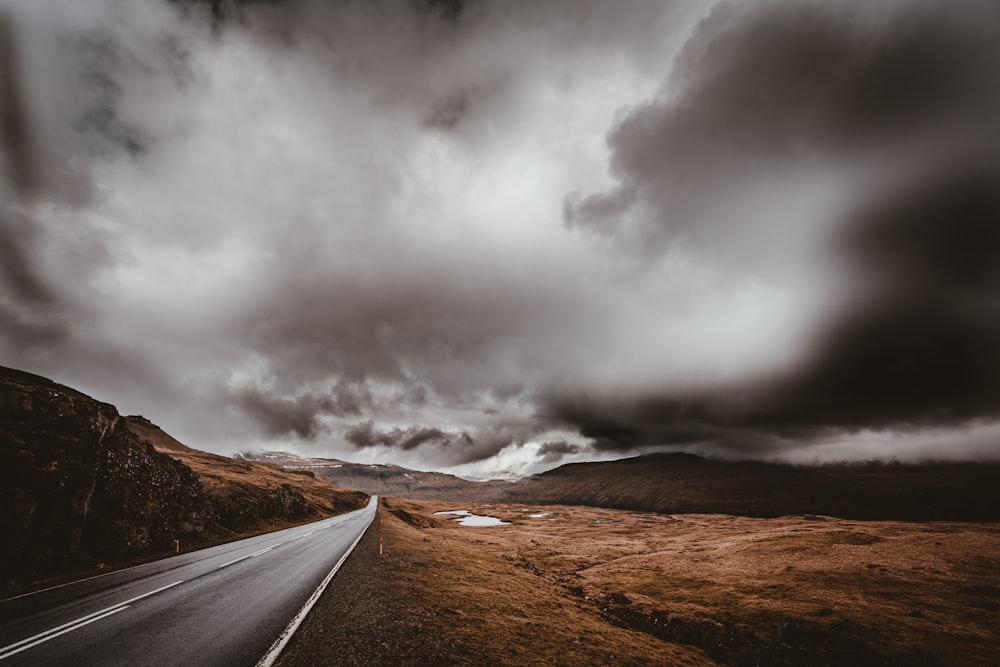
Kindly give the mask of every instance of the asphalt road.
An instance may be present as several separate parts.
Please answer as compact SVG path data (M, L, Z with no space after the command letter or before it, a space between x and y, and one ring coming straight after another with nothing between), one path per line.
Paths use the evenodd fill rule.
M0 602L0 667L19 665L126 666L255 666L333 568L369 525L378 503L375 496L365 509L317 522L177 556Z

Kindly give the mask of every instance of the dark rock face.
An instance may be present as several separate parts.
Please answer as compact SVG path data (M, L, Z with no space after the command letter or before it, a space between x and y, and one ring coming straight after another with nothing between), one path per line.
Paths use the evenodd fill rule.
M251 525L261 517L283 517L289 519L308 519L312 510L300 491L289 484L283 484L278 489L263 493L256 489L246 489L213 497L213 504L216 517L222 525L235 527Z
M9 369L0 369L0 529L4 536L0 562L6 580L27 578L66 568L87 567L146 551L170 547L174 539L203 532L214 513L198 477L187 467L139 442L112 406L45 379Z
M300 521L321 516L294 485L284 483L275 488L263 488L248 482L216 495L206 490L202 478L188 466L156 449L131 428L129 420L120 416L115 407L39 376L0 367L0 570L3 585L21 583L61 571L93 567L172 548L175 538L185 545L251 530L270 520Z

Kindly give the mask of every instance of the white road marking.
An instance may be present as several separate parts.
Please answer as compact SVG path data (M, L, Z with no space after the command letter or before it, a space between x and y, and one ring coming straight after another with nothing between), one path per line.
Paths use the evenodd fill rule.
M185 580L180 580L63 624L1 648L0 649L0 661L55 638L128 609L132 603L181 584ZM350 552L348 550L330 573L320 588L315 591L311 599L289 626L273 647L269 657L272 662L293 633L335 573ZM216 569L220 569L237 562L263 554L290 541L312 535L317 532L341 523L331 519L327 524L285 542L279 543L231 561ZM101 577L143 567L142 564L133 567L106 573L86 579L64 584L22 595L16 597L25 597L53 589L80 583ZM362 532L352 546L351 551L365 533ZM377 504L377 497L373 497L368 507Z
M254 557L262 554L267 552L271 550L277 546L281 546L281 544L273 545L248 555L235 559L224 564L219 566L217 569L221 569L240 561Z
M0 660L5 659L62 635L112 615L129 608L127 605L115 608L100 615L54 633L50 634L35 641L10 651L6 651L0 654Z
M23 651L101 619L124 610L132 603L183 583L183 580L159 588L104 609L84 616L77 619L4 647L0 649L0 661Z
M171 555L160 560L149 563L144 563L120 569L116 569L96 575L56 585L10 597L2 599L5 602L36 595L57 589L84 583L97 579L126 572L140 568L146 568L159 563L164 563L179 556ZM335 524L340 517L334 517L331 519L320 520L328 523ZM315 530L305 535L306 536L311 535ZM285 529L291 531L296 527ZM182 554L183 557L189 554Z
M256 667L272 667L285 647L325 590L334 576L360 541L371 524L377 512L378 496L371 496L368 508L372 510L364 527L351 545L306 602L302 608L258 662Z

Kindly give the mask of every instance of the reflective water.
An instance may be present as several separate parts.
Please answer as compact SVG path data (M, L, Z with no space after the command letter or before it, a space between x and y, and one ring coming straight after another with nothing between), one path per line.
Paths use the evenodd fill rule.
M486 526L509 525L509 522L505 522L495 517L477 515L465 510L456 510L454 511L441 511L433 513L436 515L457 515L455 519L460 525L467 526Z

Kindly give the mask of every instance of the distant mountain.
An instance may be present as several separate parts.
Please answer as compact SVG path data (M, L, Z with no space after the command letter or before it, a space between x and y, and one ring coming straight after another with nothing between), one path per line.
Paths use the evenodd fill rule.
M511 487L511 482L499 480L469 481L447 473L418 471L390 464L361 464L326 458L304 458L285 452L244 452L236 455L249 460L268 462L293 470L305 470L332 481L344 488L366 493L410 499L429 499L474 502L488 502L500 498Z
M1000 464L944 463L913 465L875 463L801 466L759 462L726 462L710 460L688 454L673 453L648 455L608 462L572 463L520 481L509 490L507 498L518 502L581 505L665 513L712 513L767 517L795 514L829 515L843 518L869 520L933 520L1000 521Z
M18 584L66 570L92 567L169 550L177 539L182 547L283 526L358 508L368 500L363 494L348 492L307 472L288 471L276 466L227 458L187 448L142 417L120 417L115 407L37 375L0 367L0 563L0 585Z
M511 481L472 482L448 474L416 471L393 465L370 465L323 458L302 458L284 452L242 453L247 458L313 472L346 488L409 499L433 499L460 502L495 502L579 505L664 513L711 513L766 517L796 514L826 515L859 520L941 520L1000 521L1000 465L947 463L914 465L872 463L804 466L759 462L723 462L681 453L653 454L607 462L573 463L539 474Z

